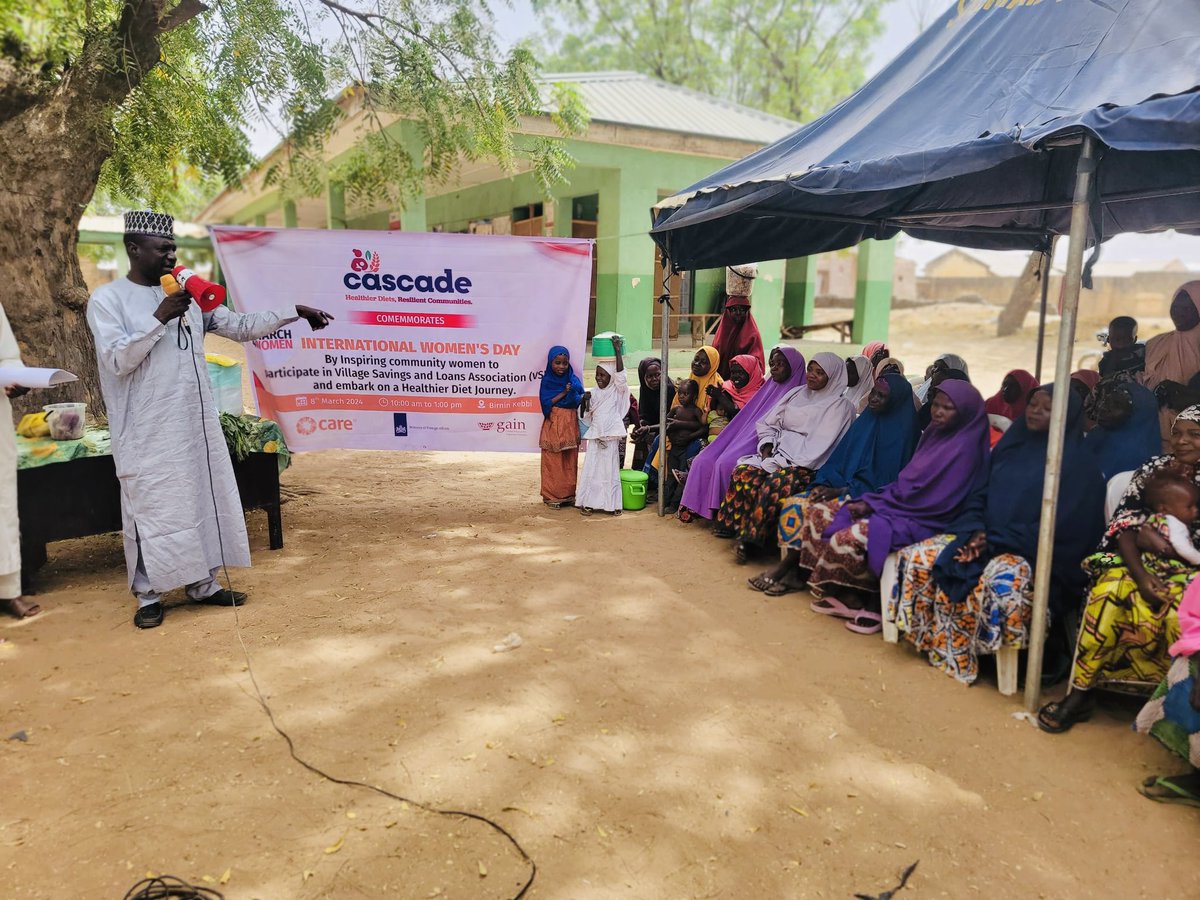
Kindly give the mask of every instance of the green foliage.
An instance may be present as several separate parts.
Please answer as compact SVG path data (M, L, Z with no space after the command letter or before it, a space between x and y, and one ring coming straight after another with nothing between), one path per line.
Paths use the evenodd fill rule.
M536 0L540 9L559 13L561 23L547 27L545 38L552 50L545 62L547 69L560 71L633 70L799 121L811 119L848 95L863 82L865 58L871 41L882 32L878 0Z
M493 159L509 172L527 159L547 190L569 170L572 161L556 139L518 140L513 134L523 118L545 111L533 55L521 47L504 56L493 39L492 15L486 3L467 0L206 0L211 9L161 36L159 60L136 60L113 38L124 0L0 0L0 93L19 76L52 93L80 58L96 58L109 73L128 79L132 89L116 107L98 106L94 111L111 136L95 199L98 208L148 204L183 215L193 214L224 185L236 185L253 163L248 134L270 122L280 134L284 151L273 160L265 178L289 197L320 194L330 178L343 181L350 198L370 195L400 203L430 179L443 180L460 160ZM587 124L576 97L552 90L546 98L561 136L578 133ZM325 159L326 143L349 115L361 132L359 144L331 165ZM177 0L164 0L168 16Z

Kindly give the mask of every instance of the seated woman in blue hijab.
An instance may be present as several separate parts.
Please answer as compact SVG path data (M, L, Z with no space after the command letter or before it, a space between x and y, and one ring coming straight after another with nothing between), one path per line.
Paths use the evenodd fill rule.
M866 409L854 422L829 459L818 471L807 493L786 499L781 509L778 540L788 551L778 565L750 579L749 586L770 596L779 596L804 589L800 570L811 571L824 532L843 503L891 484L911 458L919 436L912 386L902 375L889 373L877 380L868 395Z
M1140 384L1129 382L1113 385L1098 397L1092 409L1098 426L1087 433L1085 444L1094 454L1106 480L1120 473L1135 471L1151 458L1161 453L1161 438L1157 400L1152 392Z

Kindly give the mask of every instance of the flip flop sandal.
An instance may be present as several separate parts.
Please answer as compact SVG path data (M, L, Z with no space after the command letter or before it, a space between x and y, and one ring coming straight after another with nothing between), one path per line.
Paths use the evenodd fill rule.
M678 510L677 517L681 523L688 524L694 521L696 517L693 512L682 507Z
M735 550L735 561L740 565L745 565L750 561L754 553L750 545L743 541L739 541Z
M748 578L747 582L754 591L764 592L778 583L777 581L764 573Z
M851 609L835 597L831 596L826 596L817 601L813 601L809 606L812 611L821 615L853 620L861 610Z
M586 507L578 507L579 511L581 515L586 516L591 516L594 512L592 508Z
M800 587L789 584L785 582L773 580L773 584L762 592L767 596L774 597L784 596L788 594L801 592L807 589L807 585Z
M737 533L732 529L719 526L713 528L711 532L713 536L722 539L729 539L734 537Z
M1200 808L1200 798L1174 783L1169 776L1151 776L1143 781L1138 790L1143 796L1156 802L1188 806L1195 808ZM1154 788L1158 788L1170 792L1166 794L1154 794L1149 791Z
M1059 719L1056 725L1047 721L1046 716L1052 716L1057 718L1059 713L1062 708L1064 701L1054 701L1045 705L1039 709L1036 719L1038 727L1045 732L1055 734L1063 733L1069 730L1076 724L1086 722L1091 719L1094 710L1090 705L1072 716Z
M854 618L844 623L846 628L855 633L866 635L876 634L882 632L882 618L880 614L867 610L858 610Z

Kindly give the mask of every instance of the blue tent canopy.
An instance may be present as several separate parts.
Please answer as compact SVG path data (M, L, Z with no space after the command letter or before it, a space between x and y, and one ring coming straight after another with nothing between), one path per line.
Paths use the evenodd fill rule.
M874 79L831 111L774 144L728 166L654 207L653 237L680 270L807 255L847 247L869 238L889 238L901 230L915 237L972 248L1044 249L1048 235L1067 233L1081 134L1089 131L1100 142L1089 244L1121 232L1174 228L1200 234L1200 3L1188 0L959 0Z

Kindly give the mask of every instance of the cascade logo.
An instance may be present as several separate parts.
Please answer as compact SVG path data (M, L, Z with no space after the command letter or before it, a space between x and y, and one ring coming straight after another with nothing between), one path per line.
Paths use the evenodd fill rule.
M377 251L352 249L353 256L350 265L351 271L357 273L364 273L366 272L375 273L379 271L380 263L380 257Z
M349 272L344 275L343 284L348 290L386 292L402 291L427 294L468 295L473 285L471 278L464 276L456 276L451 268L445 268L441 272L413 274L407 273L379 273L381 261L378 251L353 249Z
M304 416L297 420L296 429L300 435L311 435L318 431L331 432L346 432L354 430L353 420L344 418L329 418L315 419L310 416Z
M292 334L290 328L281 328L272 333L252 342L255 347L261 350L269 350L292 349L293 345Z

